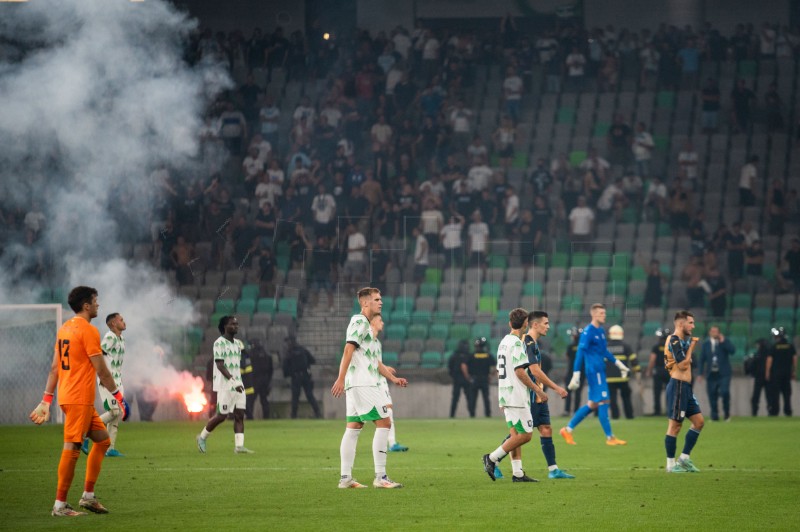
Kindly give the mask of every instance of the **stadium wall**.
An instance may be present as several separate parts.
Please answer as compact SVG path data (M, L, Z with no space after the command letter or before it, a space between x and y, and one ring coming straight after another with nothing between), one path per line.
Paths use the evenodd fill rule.
M305 1L289 2L285 0L172 0L175 5L199 20L202 28L208 27L216 31L242 30L245 37L249 37L255 27L259 27L265 32L272 32L278 26L282 26L286 37L296 30L305 30Z

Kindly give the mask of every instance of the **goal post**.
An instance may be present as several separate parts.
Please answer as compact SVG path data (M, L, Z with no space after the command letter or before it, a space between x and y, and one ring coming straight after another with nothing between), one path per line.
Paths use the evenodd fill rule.
M41 399L52 360L57 333L63 322L63 307L58 304L0 304L0 402L3 406L0 410L0 424L18 424L29 423L29 414ZM62 422L62 414L55 400L51 408L51 421Z

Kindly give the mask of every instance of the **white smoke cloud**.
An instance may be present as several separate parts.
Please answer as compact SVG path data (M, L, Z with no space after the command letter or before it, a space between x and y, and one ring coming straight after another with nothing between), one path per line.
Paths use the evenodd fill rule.
M191 169L198 178L198 132L208 100L230 84L223 68L206 64L191 67L183 62L183 43L197 23L165 2L154 0L138 3L115 0L38 0L3 9L0 21L0 183L5 205L29 210L31 199L37 200L46 216L46 230L37 248L10 244L5 247L0 276L0 297L6 301L31 302L40 287L19 282L16 274L41 252L53 257L65 286L88 285L98 288L101 311L95 324L104 333L103 317L110 312L121 312L129 325L126 335L128 354L123 369L126 388L148 380L165 388L184 377L157 357L153 347L164 344L169 332L197 322L190 302L177 298L163 274L148 264L134 263L122 258L120 239L132 230L139 237L149 228L149 206L154 190L147 177L158 164L167 163L172 169ZM119 227L119 210L126 210L137 223ZM116 190L128 191L121 205Z

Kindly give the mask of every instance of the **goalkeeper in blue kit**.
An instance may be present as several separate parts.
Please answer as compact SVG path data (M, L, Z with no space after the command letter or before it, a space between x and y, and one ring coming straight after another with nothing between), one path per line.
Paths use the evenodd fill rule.
M608 351L605 333L603 327L606 317L605 307L601 304L594 304L591 308L591 323L584 328L580 338L571 381L567 387L571 390L575 390L580 386L581 372L585 368L585 374L588 387L588 402L577 411L567 426L561 429L560 434L565 440L567 444L576 445L572 433L575 427L579 424L592 412L597 410L600 423L606 436L606 443L611 446L624 445L628 442L618 439L613 435L609 418L609 406L610 398L605 369L605 360L607 359L620 369L622 377L626 377L630 370L612 354Z

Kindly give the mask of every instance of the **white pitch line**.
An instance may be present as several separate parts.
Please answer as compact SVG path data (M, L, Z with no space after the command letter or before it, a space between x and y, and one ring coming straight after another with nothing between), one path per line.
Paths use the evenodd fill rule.
M138 468L113 468L113 471L130 472L212 472L217 471L221 472L234 471L249 472L272 471L338 471L340 467L316 467L294 468L266 467L184 467L178 468L140 467ZM758 473L800 473L800 469L769 469L747 468L711 468L709 469L701 469L701 473L729 472ZM642 472L647 473L654 472L658 473L663 472L663 468L607 468L573 467L565 469L565 471L625 471L635 473ZM464 467L401 467L397 469L408 471L463 471ZM53 469L2 469L1 473L42 473L51 474ZM484 472L479 468L475 469L479 472Z

